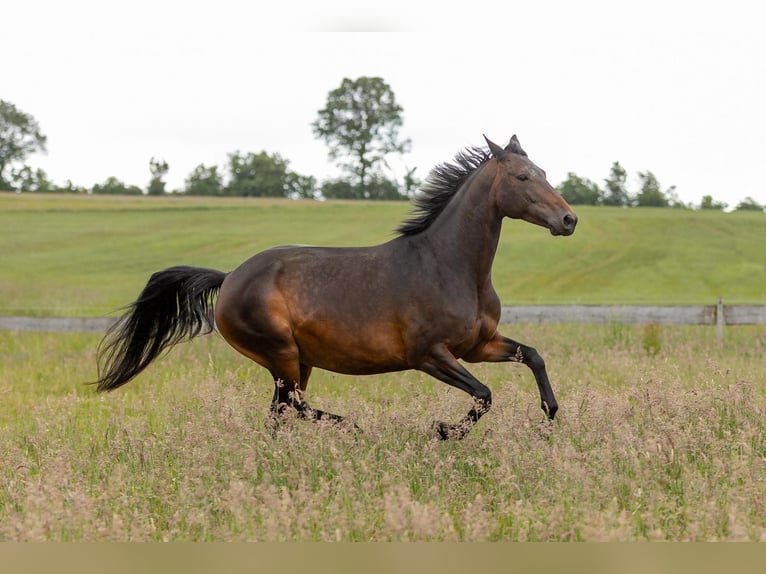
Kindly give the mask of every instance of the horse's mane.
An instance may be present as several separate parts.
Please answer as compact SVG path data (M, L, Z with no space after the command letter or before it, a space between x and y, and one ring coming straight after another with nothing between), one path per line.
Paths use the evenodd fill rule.
M492 157L486 150L476 147L471 147L459 152L452 163L446 162L433 168L423 184L413 198L414 211L412 217L401 223L397 230L400 235L415 235L427 229L443 211L467 179L482 165Z

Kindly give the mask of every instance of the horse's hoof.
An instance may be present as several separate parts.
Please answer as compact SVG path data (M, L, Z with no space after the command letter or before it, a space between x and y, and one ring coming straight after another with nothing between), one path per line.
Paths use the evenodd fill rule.
M466 437L470 429L463 424L458 424L452 425L442 422L435 422L434 425L440 440L461 440Z
M339 423L340 428L347 432L351 432L355 437L363 433L362 428L355 423L343 420L343 421Z
M553 433L554 423L552 419L546 418L540 421L538 426L538 430L540 437L547 440L550 439Z
M450 437L450 426L443 422L436 421L434 424L434 427L440 440L448 440Z

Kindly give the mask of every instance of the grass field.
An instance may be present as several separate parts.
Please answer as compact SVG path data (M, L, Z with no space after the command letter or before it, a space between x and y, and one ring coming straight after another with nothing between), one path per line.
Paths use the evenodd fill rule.
M396 226L407 216L410 208L407 203L337 202L301 202L245 199L68 197L0 194L0 253L4 253L0 273L0 315L105 316L134 299L153 271L184 263L230 270L257 251L279 244L370 245L390 239ZM657 209L616 209L602 208L579 208L580 223L574 236L554 239L544 229L521 222L507 220L495 262L493 280L504 304L713 304L719 295L728 303L766 303L766 214L749 212L728 213Z
M82 383L95 378L97 335L0 332L0 540L260 540L334 541L527 540L766 540L766 327L728 327L720 344L713 328L612 325L503 325L505 334L536 347L544 357L561 407L553 428L540 427L539 399L532 374L521 365L474 365L470 369L494 390L493 407L464 442L436 442L432 420L458 420L470 406L468 396L416 372L366 377L346 377L317 371L307 393L312 405L348 416L364 430L357 435L332 427L291 420L275 431L266 418L273 387L267 373L236 353L214 334L176 347L126 387L104 397ZM410 207L397 203L311 203L282 201L0 196L0 315L104 315L134 299L153 271L180 263L230 269L256 251L281 243L344 245L371 244L387 240ZM508 221L495 265L495 282L505 303L711 303L720 293L728 303L766 303L765 215L594 208L579 210L581 224L572 238L551 238L544 229Z
M0 540L293 540L340 541L513 540L523 541L686 540L766 540L766 397L766 329L731 328L722 347L709 327L675 327L649 332L640 326L520 326L507 332L538 347L546 358L562 410L549 435L541 432L539 403L532 375L521 365L477 365L473 371L494 389L494 406L464 442L439 442L430 426L434 419L459 419L469 405L467 396L417 373L352 378L317 371L308 392L312 404L350 416L363 430L359 435L295 420L274 432L265 420L272 387L267 375L212 336L181 345L125 388L103 397L81 382L93 378L96 336L0 332ZM650 354L644 350L647 337L660 343Z

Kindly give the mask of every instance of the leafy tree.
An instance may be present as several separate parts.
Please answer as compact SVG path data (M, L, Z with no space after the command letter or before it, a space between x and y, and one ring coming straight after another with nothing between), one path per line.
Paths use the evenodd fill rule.
M363 199L382 200L401 200L407 198L400 191L396 182L384 177L380 174L374 174L367 183L366 187L363 191L364 194Z
M566 201L573 205L596 205L600 203L603 193L597 184L587 178L581 177L572 172L569 172L566 180L559 185L558 190Z
M735 208L736 211L764 211L764 206L759 203L752 197L748 196L737 204Z
M691 202L687 203L683 202L678 195L676 191L676 187L677 186L673 185L664 192L665 195L668 201L668 206L672 208L687 209L692 209L693 207Z
M331 180L326 180L322 183L321 190L321 194L324 198L331 199L358 199L357 190L353 184L347 180L343 179L335 179Z
M0 100L0 189L11 189L12 185L8 178L7 171L13 163L22 162L31 154L38 151L45 152L47 139L40 129L38 122L32 116L21 111L13 104L4 100Z
M602 197L602 202L604 205L617 206L629 206L633 203L626 187L627 174L626 170L621 166L619 162L615 161L612 165L609 177L605 179L605 192Z
M55 186L48 178L46 173L41 169L34 170L30 167L25 165L20 168L11 170L11 184L12 188L20 192L49 192L55 190Z
M230 180L226 189L226 195L260 197L286 197L287 169L288 162L276 154L270 155L263 151L258 154L249 153L243 155L239 151L229 155Z
M312 176L305 176L292 172L288 171L286 175L285 187L286 189L286 196L295 199L316 199L319 191L316 179Z
M290 170L288 160L284 159L277 153L271 155L263 151L257 154L250 153L244 154L237 152L229 155L229 183L223 190L224 194L236 196L270 197L314 198L317 194L317 184L316 179L310 176L304 176Z
M88 190L84 187L75 185L71 180L67 180L66 185L56 187L53 191L62 193L66 193L87 194Z
M701 200L700 209L705 210L724 210L728 205L727 203L715 201L711 195L704 195Z
M386 155L393 153L403 154L410 149L409 139L400 140L399 131L403 123L402 108L396 101L395 94L387 83L380 77L360 77L355 80L344 78L340 86L329 93L325 107L318 112L318 119L311 124L315 136L324 140L329 147L329 159L339 161L339 165L357 180L358 184L343 186L346 192L353 191L357 199L380 194L371 188L372 182L380 186L380 164L385 165ZM337 189L339 181L328 183L328 188Z
M410 168L412 169L407 169L405 174L404 179L403 199L410 197L415 193L422 183L420 179L415 176L415 172L417 168Z
M218 196L223 194L224 190L222 175L218 173L218 166L207 167L202 163L194 169L185 182L184 192L190 195Z
M157 160L153 157L150 160L150 170L152 177L146 192L150 195L164 195L166 183L163 179L169 170L168 162Z
M640 185L640 189L636 197L636 205L643 207L669 207L669 201L665 194L661 189L659 182L655 175L650 171L638 173Z
M107 178L103 184L97 184L93 186L92 191L93 194L117 194L140 195L142 194L142 190L138 187L134 185L128 186L115 177L111 176Z
M355 184L347 179L338 179L325 181L322 186L321 191L323 197L330 199L358 199L381 200L400 200L406 198L400 192L396 183L386 178L376 174L375 176L371 177L364 189L359 184Z

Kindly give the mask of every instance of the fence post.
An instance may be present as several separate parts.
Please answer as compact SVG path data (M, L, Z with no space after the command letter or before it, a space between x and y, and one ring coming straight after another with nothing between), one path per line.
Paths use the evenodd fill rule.
M716 324L717 336L719 344L723 342L723 331L725 319L724 318L724 312L723 299L719 295L716 311Z

